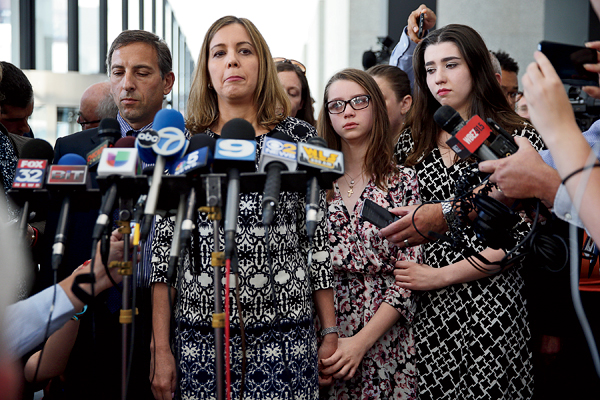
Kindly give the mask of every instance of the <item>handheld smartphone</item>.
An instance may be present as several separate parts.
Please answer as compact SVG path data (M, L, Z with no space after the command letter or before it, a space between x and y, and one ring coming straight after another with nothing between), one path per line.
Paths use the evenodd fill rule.
M424 31L423 27L424 23L424 13L422 13L419 15L418 28L419 28L417 36L420 40L423 37Z
M552 64L561 80L564 84L568 84L574 86L599 86L598 74L585 70L583 64L598 64L598 52L594 49L585 47L546 41L541 41L538 46L538 50L545 54Z
M365 220L371 223L381 229L385 227L394 222L400 218L376 203L369 199L366 199L364 203L363 208L361 213L361 217Z

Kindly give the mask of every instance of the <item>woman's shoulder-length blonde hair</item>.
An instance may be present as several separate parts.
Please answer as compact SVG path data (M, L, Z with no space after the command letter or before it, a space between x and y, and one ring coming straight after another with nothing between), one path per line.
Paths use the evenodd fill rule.
M243 26L250 37L259 61L257 86L254 96L254 101L257 107L257 120L260 125L268 129L284 120L290 113L291 107L287 95L283 89L277 76L276 68L266 41L253 23L245 18L239 18L232 16L225 16L214 22L206 33L200 52L197 66L195 70L187 106L187 127L190 132L195 133L203 132L217 121L219 117L217 94L210 84L211 80L208 70L209 48L211 42L216 33L225 26L236 23Z
M325 87L322 105L317 124L317 130L320 136L326 140L328 147L340 151L342 147L341 139L332 126L330 115L327 109L327 103L329 99L329 89L334 82L343 80L354 82L361 86L370 98L369 106L373 114L373 123L367 144L364 162L364 168L369 177L374 176L374 182L380 188L385 190L388 174L393 171L394 154L393 141L393 136L390 132L390 125L384 97L374 78L364 71L356 69L349 68L338 72L332 76Z

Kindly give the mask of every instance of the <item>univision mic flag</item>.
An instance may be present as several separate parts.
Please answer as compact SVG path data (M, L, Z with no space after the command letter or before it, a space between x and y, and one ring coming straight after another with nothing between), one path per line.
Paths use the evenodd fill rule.
M99 176L116 175L130 176L141 175L141 164L139 160L137 148L106 148L102 153L99 163L97 172Z

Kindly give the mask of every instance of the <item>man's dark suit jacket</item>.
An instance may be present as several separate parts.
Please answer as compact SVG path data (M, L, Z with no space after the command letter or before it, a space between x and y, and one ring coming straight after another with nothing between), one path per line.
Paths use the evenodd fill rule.
M55 151L55 162L59 160L63 155L70 153L74 153L86 158L88 152L100 145L102 141L98 134L98 128L92 128L90 129L57 139L54 149Z

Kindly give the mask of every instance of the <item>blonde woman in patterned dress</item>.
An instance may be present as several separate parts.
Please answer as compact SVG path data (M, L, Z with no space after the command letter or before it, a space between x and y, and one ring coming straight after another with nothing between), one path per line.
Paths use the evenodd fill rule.
M331 357L320 360L322 380L330 377L331 385L322 391L322 397L329 399L416 399L415 349L411 324L416 307L415 294L394 285L393 267L396 260L421 261L421 250L419 246L401 250L380 236L378 228L360 217L366 199L370 199L386 209L418 203L419 199L416 177L412 170L396 166L394 162L392 136L389 132L389 121L383 96L375 80L365 72L354 69L346 69L334 75L326 86L322 108L318 123L318 133L328 141L328 147L343 151L346 174L338 179L328 197L329 236L334 270L334 286L336 290L336 318L341 331L337 350Z

